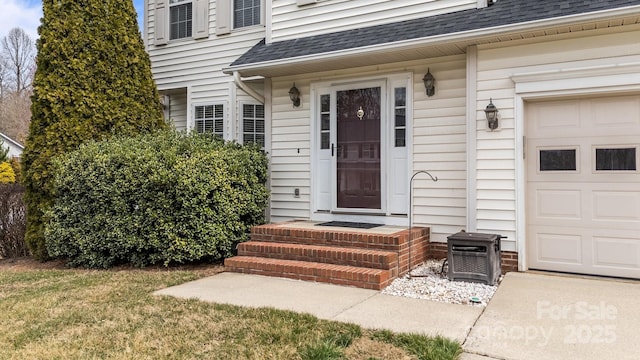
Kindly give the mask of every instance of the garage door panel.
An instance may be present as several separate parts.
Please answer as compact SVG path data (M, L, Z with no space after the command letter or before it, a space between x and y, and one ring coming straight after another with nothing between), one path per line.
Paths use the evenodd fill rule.
M593 121L586 123L594 125L598 130L611 126L636 126L640 125L640 99L636 99L625 97L611 97L613 98L595 99L589 101L590 107L590 114L592 114Z
M607 221L640 222L640 192L608 191L600 191L592 191L593 202L593 220L598 221Z
M529 268L536 269L613 276L640 278L640 145L640 95L633 95L535 103L526 103L525 122L527 126L526 168L527 176L526 207L527 229L526 238Z
M571 129L576 130L580 128L580 120L579 110L580 104L573 101L566 101L564 102L556 102L536 104L536 108L532 112L533 117L534 115L536 121L532 124L539 133L556 133L560 128L564 131Z
M535 208L536 214L536 218L541 219L582 220L582 195L581 191L571 190L558 190L540 189L536 191L536 203Z
M551 263L569 265L581 265L583 261L582 236L574 234L562 234L547 232L535 232L537 256L534 263L538 264Z
M640 244L637 239L629 238L605 237L593 237L593 241L594 247L593 252L594 256L593 261L594 266L601 267L616 268L622 270L627 269L636 270L640 270Z

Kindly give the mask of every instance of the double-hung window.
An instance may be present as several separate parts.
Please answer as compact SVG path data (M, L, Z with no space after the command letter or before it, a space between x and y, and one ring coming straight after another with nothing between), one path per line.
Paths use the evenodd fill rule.
M199 39L205 39L209 37L209 10L210 5L209 0L155 0L154 11L154 45L165 45L174 40Z
M169 18L170 40L186 38L192 37L193 25L193 5L191 0L169 0Z
M252 142L257 144L264 148L265 144L265 120L264 105L260 104L243 104L242 119L242 142L245 144Z
M240 28L258 25L261 23L261 0L233 0L233 10L234 28Z
M211 133L223 139L224 131L224 106L221 104L216 104L214 105L205 105L195 106L195 130L199 133Z

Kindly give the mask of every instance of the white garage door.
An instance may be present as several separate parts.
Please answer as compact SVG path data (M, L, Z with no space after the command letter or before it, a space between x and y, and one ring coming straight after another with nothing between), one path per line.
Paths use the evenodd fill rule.
M526 104L525 120L527 128L526 158L527 164L527 248L529 268L588 274L640 278L640 95L621 96L573 100L534 102Z

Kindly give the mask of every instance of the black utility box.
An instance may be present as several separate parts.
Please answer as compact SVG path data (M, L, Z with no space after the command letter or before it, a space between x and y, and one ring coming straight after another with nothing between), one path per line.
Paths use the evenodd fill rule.
M448 249L448 276L449 280L479 282L491 285L495 285L501 275L500 252L500 241L502 236L495 234L460 232L447 237Z

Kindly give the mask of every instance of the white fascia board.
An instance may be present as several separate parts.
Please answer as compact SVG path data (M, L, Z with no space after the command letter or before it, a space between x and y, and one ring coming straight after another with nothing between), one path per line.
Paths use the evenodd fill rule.
M542 28L557 26L564 26L589 21L598 21L623 16L640 16L640 6L635 5L626 7L554 18L531 21L500 26L432 36L400 41L384 44L379 44L355 48L301 56L228 67L223 69L223 73L230 74L237 71L241 73L247 70L258 70L287 65L317 62L331 59L332 60L376 52L390 52L414 48L444 44L459 41L467 41L514 32L532 31Z
M22 150L24 150L24 146L19 143L6 135L2 133L0 133L0 137L6 144L6 142L10 143L15 146L21 149Z

